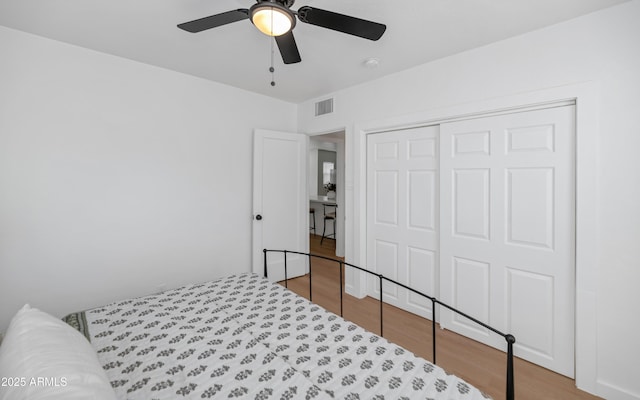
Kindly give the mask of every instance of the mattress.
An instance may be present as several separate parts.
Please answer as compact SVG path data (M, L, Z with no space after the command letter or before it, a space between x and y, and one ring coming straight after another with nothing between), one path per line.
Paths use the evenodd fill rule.
M66 320L88 337L119 399L233 398L256 399L482 399L489 398L468 383L404 349L314 304L279 285L254 274L241 274L201 284L191 285L150 296L126 300L68 316Z

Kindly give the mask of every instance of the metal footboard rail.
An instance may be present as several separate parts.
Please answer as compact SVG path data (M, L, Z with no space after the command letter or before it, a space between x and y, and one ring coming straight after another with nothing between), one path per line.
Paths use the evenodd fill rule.
M433 319L432 324L432 341L433 363L436 364L436 325L435 318L437 305L441 306L504 338L507 344L506 381L506 400L515 400L514 365L514 361L513 346L516 341L515 337L510 334L506 334L471 316L443 302L435 297L427 295L408 286L379 274L340 260L324 256L288 250L281 250L263 249L264 263L264 276L268 278L268 270L267 257L268 253L282 253L284 256L284 277L285 287L288 287L288 280L287 255L292 254L301 255L307 257L309 270L309 300L313 302L312 275L312 259L323 259L338 264L340 274L340 315L343 316L343 301L344 283L343 276L345 267L349 267L378 278L380 297L378 300L379 306L380 336L383 336L383 282L387 282L405 289L430 301L431 302Z

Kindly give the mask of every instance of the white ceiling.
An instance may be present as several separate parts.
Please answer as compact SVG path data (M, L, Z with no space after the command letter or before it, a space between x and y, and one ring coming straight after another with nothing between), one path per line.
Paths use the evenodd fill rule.
M238 8L249 8L256 0L0 0L0 25L24 31L106 53L181 72L296 103L453 54L537 29L620 3L628 0L327 0L297 0L292 9L306 5L387 24L387 30L382 38L375 42L299 22L293 31L302 57L302 63L284 65L275 45L275 87L270 85L271 39L263 35L247 20L195 34L185 32L175 27L179 23ZM371 56L380 60L377 68L365 68L364 61Z

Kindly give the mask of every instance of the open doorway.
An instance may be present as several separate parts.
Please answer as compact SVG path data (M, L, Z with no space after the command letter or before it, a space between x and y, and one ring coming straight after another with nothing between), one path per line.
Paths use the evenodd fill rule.
M310 204L310 235L310 239L320 240L322 247L335 247L335 256L344 257L345 249L344 207L345 201L345 131L340 131L332 133L310 136L309 140L308 175L308 185ZM326 214L330 218L325 218Z

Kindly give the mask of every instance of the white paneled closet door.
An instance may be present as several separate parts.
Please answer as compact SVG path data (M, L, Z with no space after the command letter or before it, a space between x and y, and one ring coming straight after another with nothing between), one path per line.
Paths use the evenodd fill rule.
M442 300L467 313L517 338L515 353L520 357L570 377L574 376L575 241L574 158L575 149L574 105L445 123L440 126L440 199L441 215L440 238L440 294ZM505 349L504 339L475 326L467 320L442 310L440 321L443 327L499 348Z
M438 283L438 156L438 126L433 126L367 135L367 264L370 269L415 289L431 295L437 295ZM432 318L431 302L407 290L383 285L384 301L430 319ZM378 279L371 278L368 291L373 297L379 298Z

